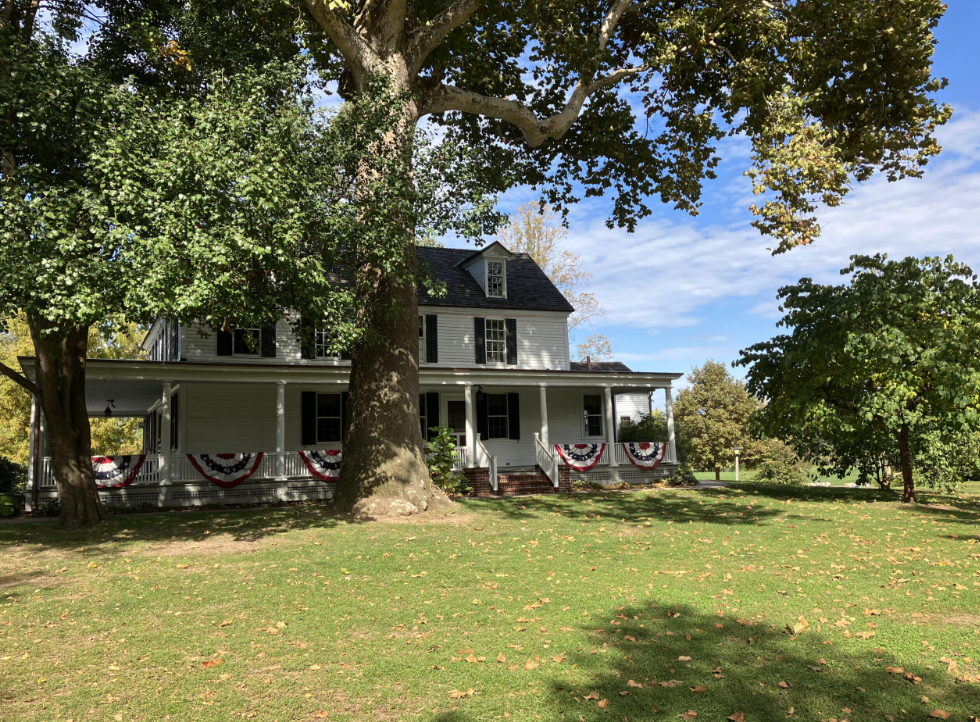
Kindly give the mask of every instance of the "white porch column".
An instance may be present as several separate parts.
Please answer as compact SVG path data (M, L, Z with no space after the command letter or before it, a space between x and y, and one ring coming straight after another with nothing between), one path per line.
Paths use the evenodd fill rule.
M161 485L169 485L171 481L170 457L171 447L171 398L172 382L168 380L163 382L162 401L160 409L161 421L161 426L159 464L159 476Z
M281 380L277 381L276 422L276 476L278 481L284 481L286 477L285 423L285 382Z
M40 411L38 407L36 396L31 395L31 405L29 435L28 476L27 490L32 490L38 482L35 475L35 455L39 454L37 434L37 417ZM27 502L30 503L30 498Z
M467 468L475 468L477 465L477 460L478 446L476 442L476 433L475 410L472 384L467 384L464 388L465 414L465 432L468 449L468 454L466 462Z
M672 401L672 389L668 386L665 390L665 411L667 423L668 435L668 446L669 462L677 462L676 442Z
M612 392L609 386L604 389L605 401L606 433L606 440L608 448L608 454L609 466L618 466L615 454L615 423L613 407Z
M540 411L541 421L540 438L542 443L546 448L550 448L550 442L548 416L547 401L547 387L544 383L539 386L540 402Z

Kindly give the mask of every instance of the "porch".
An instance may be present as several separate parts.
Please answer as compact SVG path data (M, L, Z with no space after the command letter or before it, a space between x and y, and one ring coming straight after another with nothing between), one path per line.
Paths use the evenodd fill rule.
M347 368L276 366L253 367L181 362L91 361L86 389L90 415L99 417L109 405L117 416L144 417L144 452L124 461L125 470L113 469L114 460L103 460L112 479L99 491L105 503L112 506L233 504L332 498L336 485L336 469L324 473L310 455L342 459L343 438L346 428ZM582 373L562 371L529 372L516 370L424 369L420 373L420 427L448 426L457 438L456 469L484 471L490 491L499 493L508 476L538 475L558 491L561 479L585 478L601 483L641 483L671 474L677 465L673 438L662 440L663 454L657 469L637 469L616 437L620 420L650 408L652 391L663 391L669 427L672 432L671 375ZM44 427L34 408L29 504L57 497ZM566 466L555 445L603 445L593 466L585 473ZM204 465L217 463L215 477Z

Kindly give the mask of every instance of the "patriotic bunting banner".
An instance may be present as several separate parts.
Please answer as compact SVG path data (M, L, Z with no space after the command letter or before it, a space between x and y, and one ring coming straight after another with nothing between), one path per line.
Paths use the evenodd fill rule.
M594 443L590 444L557 444L556 448L559 454L570 467L578 471L587 471L592 469L599 461L602 454L606 447L606 443Z
M264 455L261 451L257 453L219 454L187 454L188 458L197 471L206 479L224 488L234 487L252 476L258 468Z
M341 464L341 450L306 451L300 450L299 454L304 464L315 478L326 481L334 481L338 478Z
M665 456L666 444L661 442L655 442L651 443L643 442L629 443L623 443L622 446L628 459L639 468L647 470L653 470L662 462Z
M127 487L136 479L146 459L145 453L138 455L104 456L92 456L92 465L96 483L98 489L114 489Z

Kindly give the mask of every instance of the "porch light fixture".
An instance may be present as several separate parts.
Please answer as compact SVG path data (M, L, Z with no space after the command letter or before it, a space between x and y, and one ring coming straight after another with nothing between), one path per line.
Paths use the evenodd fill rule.
M115 408L114 400L107 400L107 406L105 410L104 415L107 419L112 417L112 409Z

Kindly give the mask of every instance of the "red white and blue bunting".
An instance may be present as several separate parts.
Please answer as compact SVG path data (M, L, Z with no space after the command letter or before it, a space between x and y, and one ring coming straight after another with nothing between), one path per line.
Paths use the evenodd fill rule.
M187 454L188 458L197 471L206 479L224 488L234 487L252 476L258 468L263 456L263 452L253 453L193 454Z
M587 471L592 469L599 461L606 447L606 443L593 443L591 444L557 444L556 448L559 454L569 467L578 471Z
M666 444L662 442L631 442L629 443L623 443L622 446L627 457L633 464L639 468L647 470L653 470L665 459Z
M114 489L123 488L131 485L138 475L146 459L145 453L138 455L100 456L92 456L92 465L96 483L98 489Z
M339 476L341 461L341 450L311 450L307 451L299 450L299 455L306 467L315 478L326 481L336 481Z

